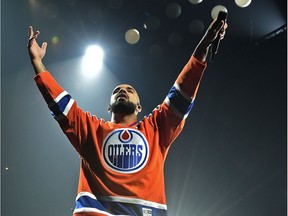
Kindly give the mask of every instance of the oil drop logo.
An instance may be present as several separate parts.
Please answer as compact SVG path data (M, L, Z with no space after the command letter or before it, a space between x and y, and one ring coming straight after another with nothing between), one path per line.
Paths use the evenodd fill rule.
M102 155L104 159L106 165L111 169L117 172L122 173L134 173L144 168L148 160L149 152L149 146L147 141L144 135L140 131L128 128L124 128L122 129L118 129L113 131L108 135L104 141L102 148Z

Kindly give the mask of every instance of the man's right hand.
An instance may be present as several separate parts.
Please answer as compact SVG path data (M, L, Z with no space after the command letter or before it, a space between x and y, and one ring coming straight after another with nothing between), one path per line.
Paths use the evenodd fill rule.
M44 42L41 47L38 44L36 40L36 39L40 33L39 31L34 32L32 26L29 26L28 33L29 40L28 41L28 49L31 62L34 68L36 74L37 74L46 70L45 66L42 64L42 60L46 53L47 44L48 43Z
M209 47L217 37L219 33L219 35L221 40L224 38L226 30L228 26L224 21L220 21L220 22L216 19L214 19L211 23L209 27L202 38L200 42L194 51L193 55L199 60L205 63L208 52L208 49Z

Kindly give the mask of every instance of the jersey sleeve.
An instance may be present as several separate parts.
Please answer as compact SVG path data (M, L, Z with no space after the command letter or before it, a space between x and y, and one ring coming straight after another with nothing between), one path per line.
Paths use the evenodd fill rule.
M199 62L193 55L187 63L183 68L167 95L163 103L154 110L150 118L154 120L158 128L160 145L166 150L176 138L179 134L183 128L186 119L193 106L194 102L199 86L201 80L206 67L206 63Z
M52 115L59 124L61 128L77 151L82 154L84 146L87 140L91 135L93 131L96 131L100 120L95 117L97 116L91 116L90 112L85 112L78 106L76 101L72 98L70 94L63 89L52 76L48 71L40 73L34 79L51 112Z
M206 67L206 63L201 62L197 60L193 55L190 59L186 64L177 78L174 84L170 90L166 98L165 97L165 102L174 113L177 114L180 119L185 119L188 115L193 106L203 74Z

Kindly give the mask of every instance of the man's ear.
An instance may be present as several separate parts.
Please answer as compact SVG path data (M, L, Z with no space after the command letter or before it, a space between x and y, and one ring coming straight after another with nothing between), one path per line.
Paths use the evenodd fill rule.
M142 106L138 103L136 106L136 110L139 114L142 110Z
M110 104L109 104L107 109L108 113L111 113L112 112L112 108Z

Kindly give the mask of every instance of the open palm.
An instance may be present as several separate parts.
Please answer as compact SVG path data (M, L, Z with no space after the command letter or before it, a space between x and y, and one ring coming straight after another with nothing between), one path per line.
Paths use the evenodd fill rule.
M34 32L32 26L29 26L28 33L29 38L28 45L29 54L31 59L31 61L39 59L41 59L45 56L47 45L47 44L45 41L40 48L36 40L38 36L41 33L38 31Z

